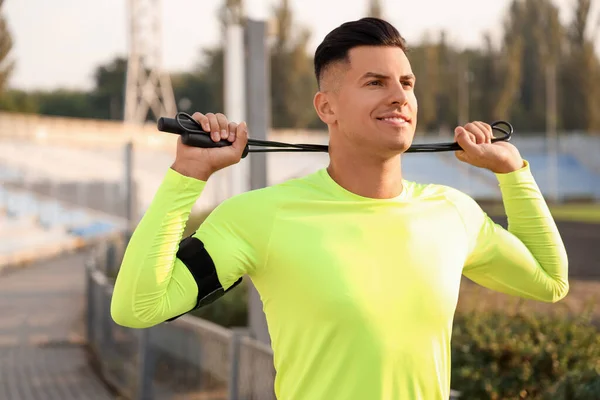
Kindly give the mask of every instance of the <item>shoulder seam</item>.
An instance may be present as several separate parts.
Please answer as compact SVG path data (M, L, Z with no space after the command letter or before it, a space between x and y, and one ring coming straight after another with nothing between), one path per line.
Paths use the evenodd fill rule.
M450 203L455 211L458 215L463 225L463 229L467 244L467 248L464 257L464 263L466 264L473 250L471 246L472 246L471 240L465 219L455 201L448 197L448 193L444 193L444 197L446 201ZM460 271L464 271L464 265L463 266ZM449 187L450 190L456 190L456 189Z
M269 232L268 239L267 239L264 251L265 253L264 258L261 269L260 270L259 275L264 273L266 269L268 262L270 254L270 250L272 241L273 234L275 221L279 212L279 208L278 206L274 213L273 211Z
M459 208L452 199L450 199L447 193L442 194L448 203L449 202L452 206L455 211L458 215L462 223L463 227L463 229L467 238L468 241L470 239L469 238L467 226L463 216L459 209Z

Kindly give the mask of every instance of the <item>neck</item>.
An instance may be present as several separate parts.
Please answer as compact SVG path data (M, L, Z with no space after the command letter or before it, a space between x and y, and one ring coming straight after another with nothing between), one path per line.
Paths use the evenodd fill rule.
M330 163L327 170L332 179L342 187L347 190L362 197L378 199L387 199L397 197L403 190L400 155L396 155L389 157L374 157L363 150L352 148L339 148L339 146L329 146Z

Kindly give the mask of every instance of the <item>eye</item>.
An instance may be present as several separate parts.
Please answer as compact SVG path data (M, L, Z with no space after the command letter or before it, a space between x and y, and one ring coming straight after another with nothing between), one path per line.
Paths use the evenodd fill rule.
M414 82L411 80L406 80L401 83L405 86L409 86L407 87L412 88L414 86Z
M368 86L373 86L382 85L382 84L381 80L374 80L367 83Z

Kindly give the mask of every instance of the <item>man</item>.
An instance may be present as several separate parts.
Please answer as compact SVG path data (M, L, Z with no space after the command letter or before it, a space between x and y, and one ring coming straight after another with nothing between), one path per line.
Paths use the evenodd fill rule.
M223 114L193 114L215 141L227 138L233 145L214 149L191 148L178 143L176 158L129 243L113 294L112 315L117 324L137 328L151 327L209 302L233 287L248 273L261 295L274 351L278 400L368 400L448 399L450 388L450 339L461 274L493 290L547 302L557 302L568 293L567 258L557 228L525 161L514 146L505 142L491 143L491 126L477 121L455 129L455 138L463 150L456 153L461 161L493 171L499 182L509 222L509 231L493 223L471 197L447 186L416 183L402 177L401 154L411 146L417 120L417 102L414 91L415 77L405 53L405 42L396 29L380 19L367 18L341 25L326 37L315 53L315 72L320 86L313 103L320 118L327 124L330 136L329 166L302 178L238 195L220 204L193 236L182 241L182 232L191 209L213 172L238 162L248 138L246 124L230 122Z

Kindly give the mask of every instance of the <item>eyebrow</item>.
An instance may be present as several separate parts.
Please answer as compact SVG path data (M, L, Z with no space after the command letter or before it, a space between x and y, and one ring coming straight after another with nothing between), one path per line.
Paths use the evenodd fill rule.
M363 80L367 78L373 78L385 80L389 79L391 78L387 75L374 72L367 72L362 76L360 80ZM415 78L414 74L409 74L401 76L401 80L415 80Z

